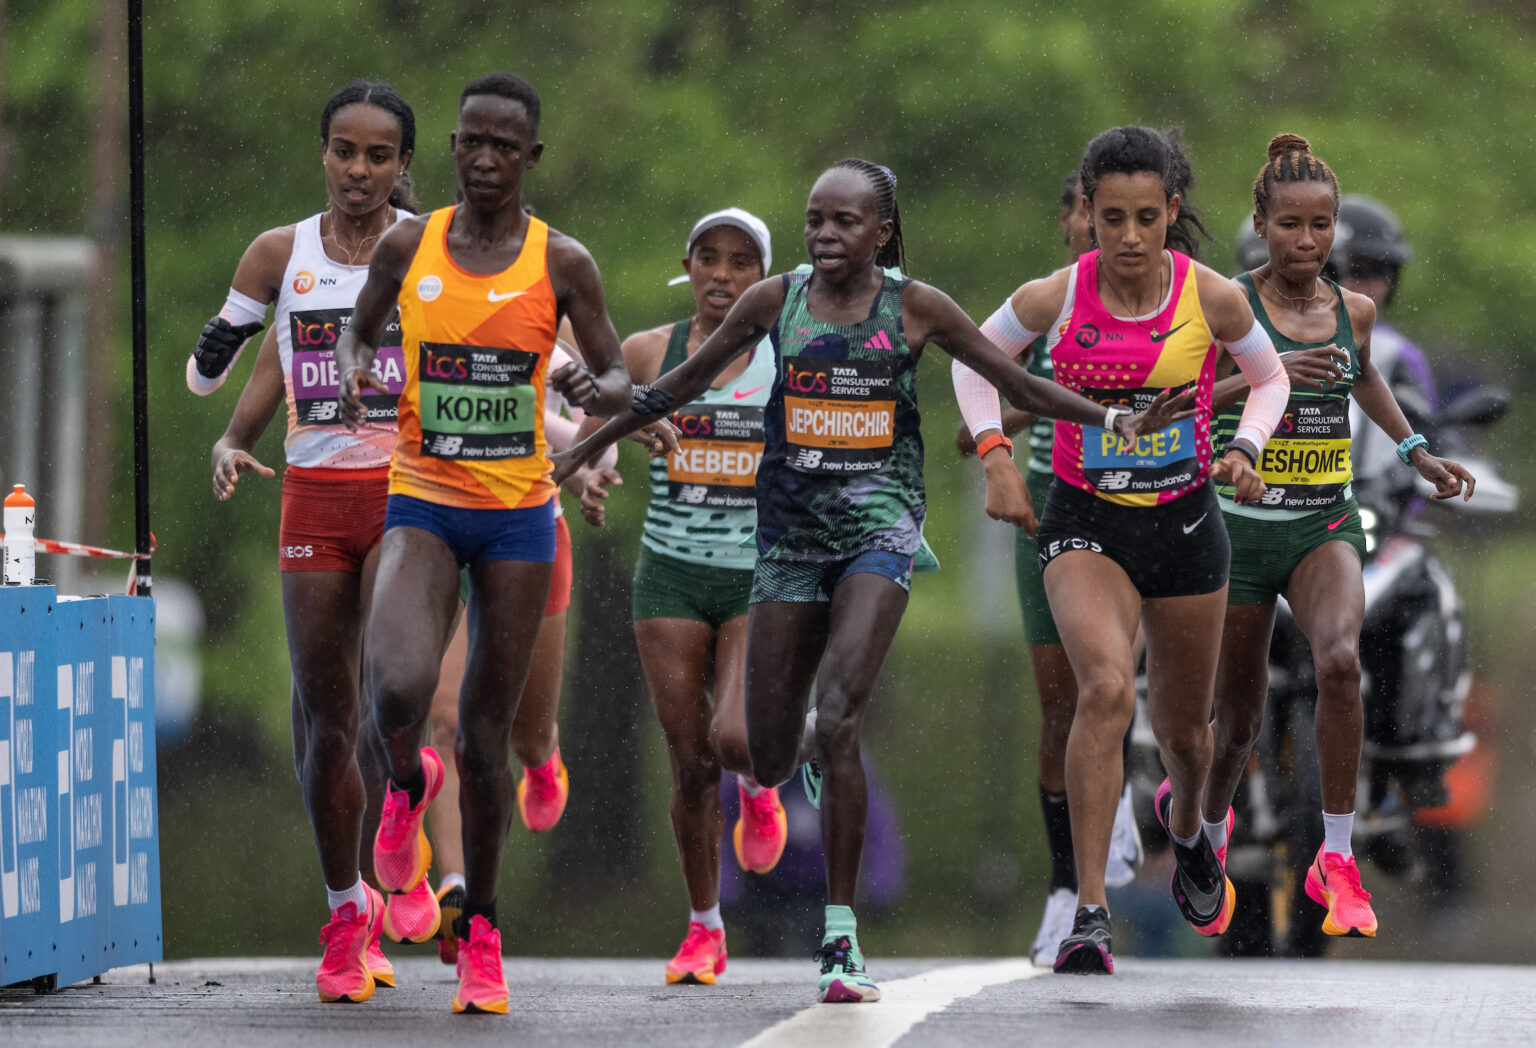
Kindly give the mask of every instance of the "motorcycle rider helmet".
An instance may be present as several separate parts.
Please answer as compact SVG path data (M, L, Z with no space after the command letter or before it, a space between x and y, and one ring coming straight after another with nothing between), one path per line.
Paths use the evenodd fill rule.
M1388 304L1397 291L1401 267L1414 259L1413 252L1395 215L1386 207L1373 199L1355 194L1347 194L1342 197L1336 222L1335 239L1324 274L1339 282L1348 277L1384 276L1388 284Z

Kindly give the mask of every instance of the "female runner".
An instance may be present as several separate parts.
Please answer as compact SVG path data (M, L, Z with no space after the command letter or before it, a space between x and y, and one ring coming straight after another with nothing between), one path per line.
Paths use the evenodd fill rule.
M1284 595L1311 647L1317 680L1316 732L1323 802L1323 840L1305 880L1307 894L1327 910L1321 927L1329 935L1375 936L1378 924L1353 856L1351 840L1363 725L1359 644L1364 608L1362 565L1366 539L1351 490L1349 397L1398 445L1398 454L1436 488L1433 498L1471 497L1476 481L1461 464L1433 456L1412 429L1371 358L1370 337L1377 310L1369 297L1346 290L1321 275L1334 239L1340 203L1337 177L1300 136L1282 133L1269 142L1268 160L1253 183L1254 229L1267 243L1269 262L1234 280L1281 354L1293 385L1283 423L1257 463L1268 492L1259 503L1237 504L1226 486L1216 488L1232 546L1231 573L1215 695L1214 753L1202 800L1204 831L1218 851L1226 850L1228 808L1262 725L1268 682L1268 657L1278 595ZM1240 374L1217 383L1217 441L1232 434L1248 384Z
M414 148L414 118L411 108L387 85L358 81L331 97L321 115L321 143L329 207L319 215L263 233L250 245L239 264L225 309L206 326L187 371L189 385L200 394L219 388L244 341L260 329L268 303L276 302L274 323L227 429L211 453L215 497L229 499L242 472L274 475L251 452L281 400L287 399L288 430L278 553L292 672L296 763L320 856L332 916L320 935L326 949L315 979L322 1001L362 1001L372 995L376 983L393 986L393 971L377 945L386 918L383 900L360 876L360 847L366 792L357 759L362 624L376 568L387 492L387 466L395 438L394 395L403 376L397 325L381 369L392 392L371 397L372 421L350 434L337 416L334 350L366 275L373 248L400 215L416 209L404 176ZM429 938L437 924L437 904L429 892L391 899L391 926L411 938Z
M636 402L561 459L556 475L565 474L648 417L693 401L732 360L771 333L777 369L764 417L765 448L756 479L757 557L749 614L746 695L749 752L754 775L761 785L782 785L796 768L811 685L819 692L814 748L824 779L821 809L829 892L818 999L828 1002L877 1001L880 992L865 970L852 906L866 818L865 782L859 757L859 736L865 706L905 608L925 510L915 375L919 352L929 341L974 366L1028 410L1111 427L1130 438L1155 432L1183 414L1189 397L1158 396L1139 416L1107 409L1027 373L996 350L945 293L883 268L904 264L893 174L861 159L840 161L817 179L807 203L804 242L812 264L753 285L737 301L718 330L683 364L637 392Z
M1050 857L1049 891L1039 930L1030 951L1033 962L1041 967L1054 965L1061 942L1071 931L1077 905L1077 878L1072 845L1072 826L1065 786L1065 754L1076 702L1076 681L1049 607L1038 558L1036 507L1043 509L1053 474L1051 463L1054 429L1053 421L1008 408L985 429L999 426L1006 438L1028 428L1029 458L1024 480L1031 504L1028 519L1015 533L1015 575L1026 641L1041 708L1038 779L1041 810ZM1132 805L1132 789L1127 781L1117 807L1105 879L1108 887L1123 887L1134 879L1144 855ZM1064 181L1057 217L1071 261L1093 248L1088 218L1083 208L1080 175L1075 167ZM1027 370L1049 380L1053 371L1044 335L1036 337L1024 354ZM1011 466L1012 442L994 439L983 467L987 470ZM963 456L977 452L970 429L962 422L956 442Z
M1122 739L1134 711L1132 646L1139 620L1146 633L1150 717L1172 785L1157 797L1158 815L1174 840L1173 894L1184 916L1203 934L1219 934L1230 921L1234 893L1201 830L1197 804L1211 755L1209 716L1227 574L1227 541L1207 476L1234 484L1238 501L1252 501L1264 490L1252 467L1279 417L1288 384L1268 338L1242 298L1223 277L1189 258L1199 218L1181 200L1193 177L1178 144L1148 127L1120 127L1106 131L1089 143L1080 168L1084 205L1099 247L1063 270L1024 285L983 326L992 341L1016 356L1040 333L1046 333L1056 382L1113 406L1138 406L1170 388L1193 391L1194 416L1139 441L1123 441L1096 427L1057 422L1053 454L1054 480L1036 537L1050 606L1077 681L1077 705L1065 755L1079 891L1073 931L1061 944L1054 968L1062 972L1113 972L1103 872L1122 783ZM1218 339L1225 343L1255 390L1235 436L1214 463L1208 429ZM961 373L955 380L962 411L983 449L998 440L996 394L977 376ZM988 470L990 505L1011 501L1025 486L1012 467Z
M763 446L763 414L775 376L773 348L765 338L750 354L729 364L702 396L672 414L683 447L678 454L652 459L650 499L632 585L634 629L647 684L667 743L672 773L671 821L690 903L689 931L665 971L666 983L713 983L726 964L725 932L719 909L720 843L724 828L719 789L722 768L736 773L742 814L732 833L736 857L743 869L763 874L775 867L786 843L787 821L775 787L762 787L752 777L746 737L744 686L748 609L755 553L741 544L756 530L753 485ZM737 207L699 218L687 239L683 264L696 303L693 317L631 335L622 346L632 380L647 385L696 354L744 292L764 277L771 259L770 233L760 219Z
M525 771L516 788L517 809L525 827L534 832L547 832L560 820L569 797L569 776L559 751L557 718L563 679L567 622L573 579L570 532L558 497L556 503L556 555L550 588L535 641L528 674L512 725L512 752ZM442 916L437 932L439 958L446 964L456 964L459 942L453 926L463 909L465 883L457 769L452 761L443 762L443 787L428 807L429 837L441 882L436 893ZM458 707L469 643L466 617L461 615L445 655L429 716L430 745L438 752L451 752L459 724ZM546 438L552 448L563 449L574 444L584 412L569 403L547 380L544 420ZM582 495L591 473L602 472L602 483L621 483L613 467L618 457L612 448L594 470L583 470L564 484L564 488ZM547 374L552 375L576 360L564 341L556 341ZM461 573L461 600L468 603L467 573Z

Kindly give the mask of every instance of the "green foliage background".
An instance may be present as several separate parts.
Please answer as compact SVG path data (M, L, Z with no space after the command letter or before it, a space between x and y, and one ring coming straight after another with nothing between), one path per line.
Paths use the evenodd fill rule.
M1224 240L1208 257L1224 268L1269 137L1282 130L1305 134L1350 190L1383 198L1399 213L1417 251L1393 320L1435 350L1448 373L1477 374L1524 389L1536 323L1536 145L1529 114L1536 87L1536 16L1517 0L1427 0L1347 6L1325 0L1082 0L1070 5L994 0L845 2L712 0L677 6L526 0L512 8L476 0L339 2L184 0L145 6L150 325L156 574L189 578L208 605L204 708L260 774L222 768L197 802L166 801L167 942L172 953L248 950L304 951L319 908L281 905L296 884L312 896L315 868L285 756L287 667L272 546L278 485L247 482L228 505L209 498L207 452L233 407L233 390L197 400L183 386L183 363L202 322L219 307L241 250L259 231L322 209L317 116L326 96L356 75L390 80L417 109L416 188L429 206L448 201L454 185L446 146L460 86L473 75L501 68L524 73L543 93L545 156L525 190L544 218L586 243L604 271L611 313L622 333L687 313L686 289L667 289L693 217L735 203L762 215L776 236L776 270L796 263L803 196L819 170L846 154L878 159L898 172L910 268L980 318L1022 280L1054 267L1062 254L1053 216L1061 178L1094 132L1116 123L1181 124L1200 180L1193 196ZM921 580L887 672L869 737L906 819L912 863L907 907L885 927L892 951L1021 951L1032 935L1043 865L1034 806L1034 704L1006 570L975 559L978 541L1006 555L1008 539L980 523L975 471L954 461L946 359L924 363L932 504L929 535L947 570ZM78 234L97 227L89 208L97 8L83 0L9 6L3 50L4 125L11 161L0 187L0 230ZM527 918L550 950L663 952L683 903L664 817L666 776L654 731L646 735L646 897L671 900L654 918L625 907L610 941L568 935L566 923ZM176 890L208 881L250 893L265 919L239 928ZM634 485L616 497L606 534L575 524L579 548L605 542L629 557L643 505ZM210 850L198 814L217 801L261 834ZM509 892L544 902L550 895L536 849L510 863ZM127 433L127 326L112 358L123 395L96 418ZM250 885L232 867L280 856L285 892ZM125 481L114 535L86 537L121 546L131 531ZM270 464L282 457L276 428L260 449ZM270 821L237 805L270 806Z

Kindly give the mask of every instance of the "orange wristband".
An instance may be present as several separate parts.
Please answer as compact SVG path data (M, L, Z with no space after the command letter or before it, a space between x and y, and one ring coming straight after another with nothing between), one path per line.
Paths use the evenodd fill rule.
M978 459L982 458L992 450L1000 445L1006 448L1011 455L1014 443L1000 432L987 437L977 444L976 449Z

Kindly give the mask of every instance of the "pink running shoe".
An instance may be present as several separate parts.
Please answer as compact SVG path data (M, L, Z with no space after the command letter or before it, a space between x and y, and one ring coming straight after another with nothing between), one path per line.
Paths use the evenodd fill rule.
M379 939L375 938L369 945L365 955L365 963L377 987L393 988L395 984L395 974L391 963L383 953L381 947Z
M787 818L776 788L762 788L756 797L749 797L744 784L738 778L738 789L741 813L734 827L733 840L736 859L743 870L759 874L766 874L774 868L781 857L787 841Z
M1229 806L1227 817L1225 821L1226 825L1227 842L1215 850L1217 859L1224 873L1232 834L1235 824L1235 811Z
M319 939L325 950L316 975L317 992L322 1001L328 1003L341 1001L359 1003L368 1000L375 991L375 979L365 961L369 946L378 940L383 908L382 899L372 888L366 888L368 900L366 910L360 914L354 903L347 903L332 912L331 918L321 931Z
M483 916L477 915L471 919L469 937L460 943L457 965L459 988L452 1005L453 1013L485 1013L506 1014L508 1010L508 992L502 968L500 933Z
M456 923L463 910L465 899L464 888L456 885L441 887L436 895L440 910L440 920L437 936L437 944L440 961L445 964L456 966L460 944L456 931Z
M516 794L519 812L526 827L533 832L549 831L561 818L569 797L569 777L558 747L545 764L537 768L526 768L524 776L519 780Z
M441 916L438 898L433 892L427 878L423 876L411 890L387 895L383 923L383 933L396 942L421 943L432 939L437 933Z
M688 932L676 954L666 967L665 980L667 984L687 983L715 985L717 975L726 970L727 956L724 928L711 931L699 922L690 922Z
M1306 875L1305 890L1311 899L1328 910L1321 927L1325 933L1334 936L1375 937L1379 922L1370 905L1371 895L1363 889L1354 856L1344 859L1339 853L1325 852L1321 846Z
M430 866L433 851L422 827L426 810L441 788L444 777L443 763L432 747L421 748L421 758L426 788L420 803L412 809L407 793L387 783L381 817L373 847L375 874L381 889L390 892L404 892L414 888L425 876Z

